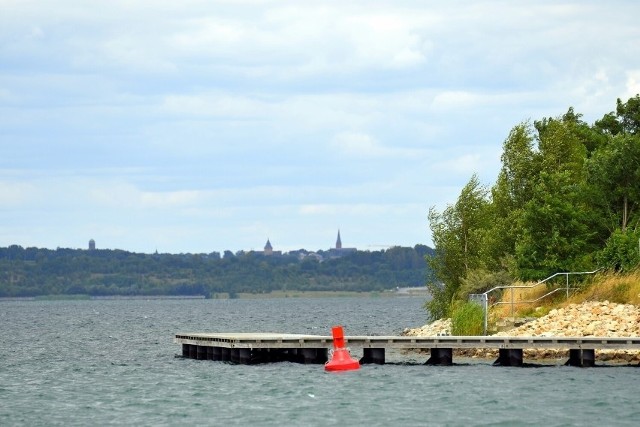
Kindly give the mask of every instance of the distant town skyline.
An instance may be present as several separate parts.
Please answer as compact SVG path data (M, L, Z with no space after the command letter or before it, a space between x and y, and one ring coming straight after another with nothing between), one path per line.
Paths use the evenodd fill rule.
M268 238L262 250L250 249L241 249L233 252L246 252L248 251L261 252L267 255L280 254L301 250L307 250L311 252L333 250L344 251L342 252L346 253L359 249L355 247L351 248L343 248L340 230L338 230L336 240L333 247L325 248L311 248L299 247L295 249L283 250L275 250L270 238ZM119 249L126 250L126 248L97 248L95 239L89 239L87 246L87 250L106 249ZM377 245L375 250L380 250L400 245L393 245L385 246ZM210 253L215 252L222 253L228 249L221 251L211 251L199 252L202 253ZM409 246L414 247L415 245Z

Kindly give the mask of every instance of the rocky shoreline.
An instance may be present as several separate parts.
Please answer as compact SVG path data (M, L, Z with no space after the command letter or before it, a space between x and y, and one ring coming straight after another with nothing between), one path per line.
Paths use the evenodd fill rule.
M552 310L545 316L529 322L515 328L494 334L500 336L526 336L581 337L640 337L640 308L630 304L619 304L606 301L593 301L580 304L570 304L562 308ZM421 327L412 329L405 329L402 335L411 336L434 336L451 334L451 319L441 319ZM640 351L620 350L598 350L596 354L596 360L603 361L626 363L640 363ZM525 349L524 354L525 359L541 360L550 359L563 359L568 357L568 350ZM470 351L457 351L458 355L475 358L497 358L497 350L472 350Z

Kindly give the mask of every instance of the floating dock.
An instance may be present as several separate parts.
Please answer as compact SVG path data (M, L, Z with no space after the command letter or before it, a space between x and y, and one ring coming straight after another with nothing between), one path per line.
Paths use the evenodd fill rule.
M499 349L499 355L494 364L504 366L521 366L523 362L523 349L554 349L569 350L569 359L566 364L572 366L589 367L595 365L595 350L613 349L618 350L640 350L640 337L613 338L609 337L538 337L478 336L446 336L424 337L394 336L345 336L344 339L349 348L362 348L361 364L385 364L385 349L414 350L430 350L430 356L426 363L432 365L451 365L453 361L453 349ZM174 342L182 345L182 356L195 359L222 361L243 364L251 364L287 361L301 363L313 363L324 364L328 359L328 353L333 344L332 336L327 336L275 333L179 333L175 335Z

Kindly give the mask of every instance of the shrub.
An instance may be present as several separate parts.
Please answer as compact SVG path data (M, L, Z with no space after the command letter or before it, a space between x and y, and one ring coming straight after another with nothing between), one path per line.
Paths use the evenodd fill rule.
M481 305L474 302L459 302L451 309L452 335L465 336L484 335L484 311Z
M457 299L466 300L470 294L477 294L482 293L492 288L499 286L506 286L513 283L513 279L507 271L503 270L495 272L490 272L483 269L477 269L469 272L465 277L461 279L462 284L461 285L457 295Z
M607 241L605 248L599 253L599 260L602 266L620 272L628 272L637 268L640 261L640 249L639 244L640 234L629 230L626 231L616 230Z

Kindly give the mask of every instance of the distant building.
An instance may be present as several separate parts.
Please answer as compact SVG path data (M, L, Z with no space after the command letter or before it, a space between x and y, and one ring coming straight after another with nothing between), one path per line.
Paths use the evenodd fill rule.
M273 253L273 248L271 244L269 239L268 239L264 248L264 255L272 255Z
M89 243L88 249L90 250L94 250L96 249L95 240L90 238Z
M300 260L305 259L312 259L318 262L322 262L323 261L323 257L319 254L314 252L309 252L308 254L302 257L299 257Z
M329 249L328 253L330 258L338 258L349 254L357 251L357 248L343 248L340 231L339 229L338 232L335 248Z
M320 250L320 253L312 252L303 249L291 251L285 254L289 256L296 257L300 260L310 257L319 261L326 259L338 258L358 251L356 248L344 248L342 242L340 230L338 230L337 239L334 247L325 252ZM283 252L274 250L269 238L268 238L261 255L268 256L283 256ZM261 252L255 252L259 254Z
M268 239L265 245L263 253L266 256L277 256L282 255L282 251L274 251L269 239Z

